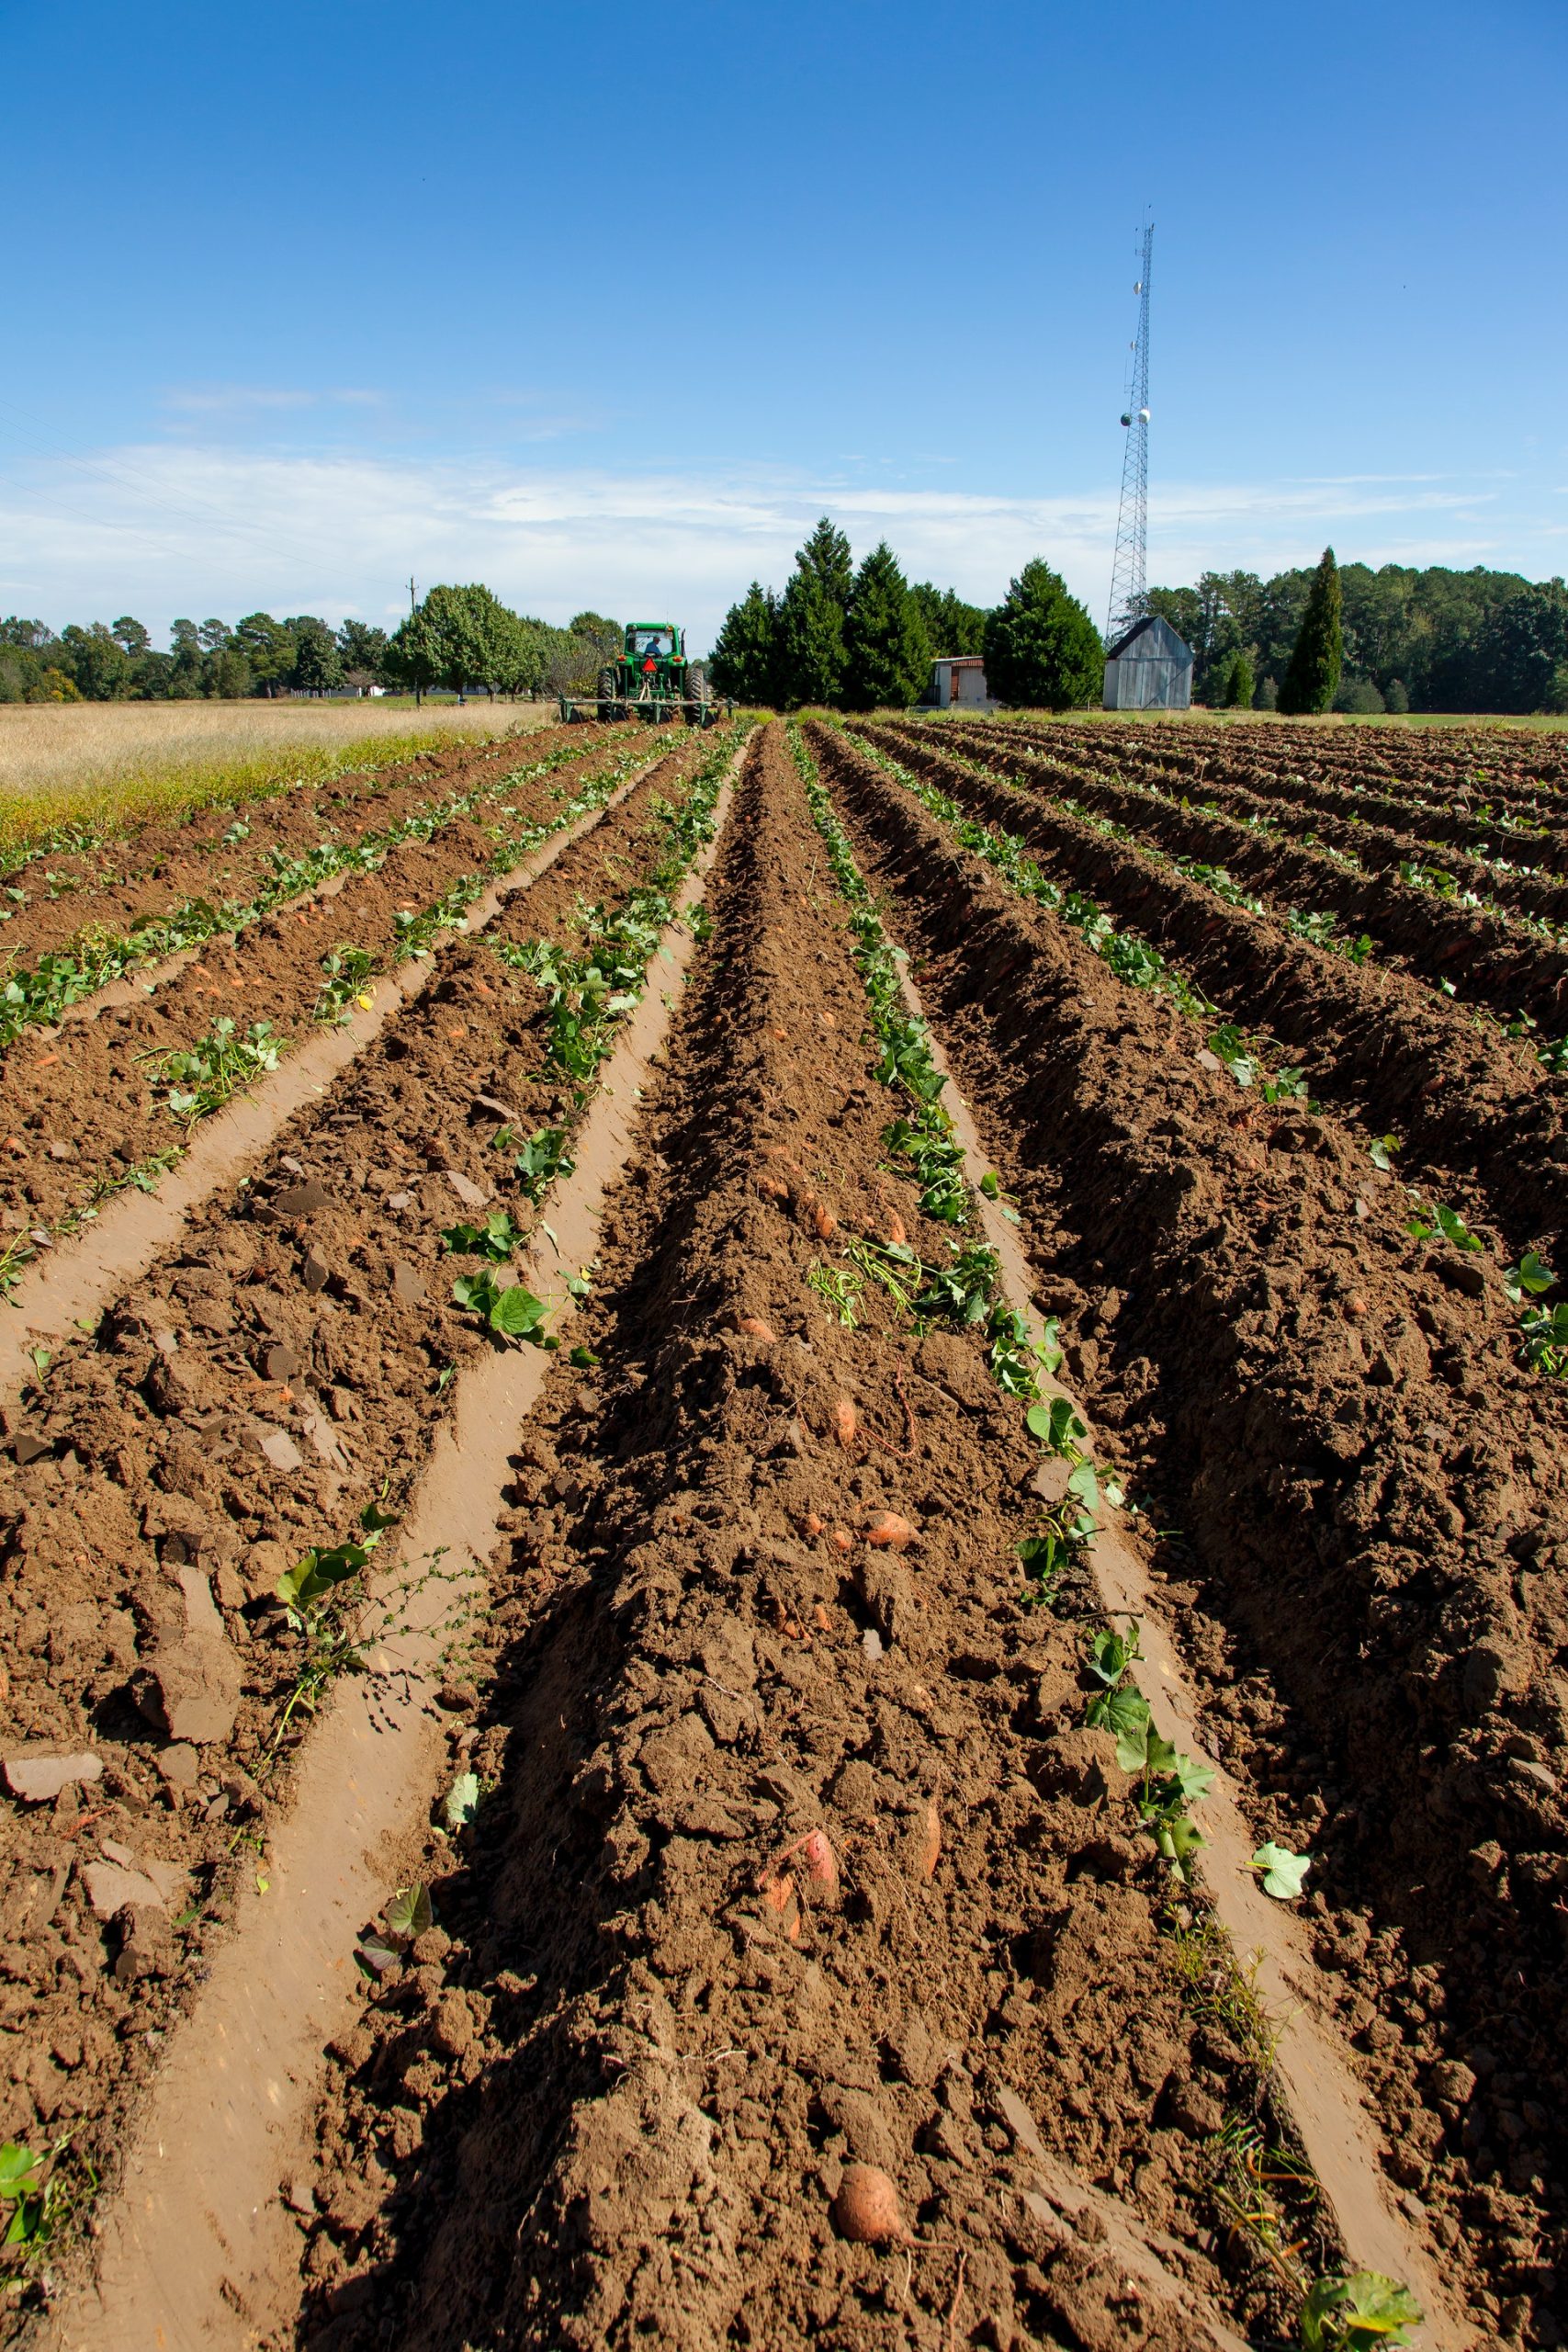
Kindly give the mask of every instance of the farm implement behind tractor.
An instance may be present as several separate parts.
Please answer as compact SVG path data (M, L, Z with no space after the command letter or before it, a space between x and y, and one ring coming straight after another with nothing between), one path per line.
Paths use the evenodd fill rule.
M626 629L624 653L599 672L596 698L561 695L560 710L563 720L621 720L635 718L649 724L671 721L707 727L733 706L713 700L704 667L686 659L683 629L673 624L631 623Z

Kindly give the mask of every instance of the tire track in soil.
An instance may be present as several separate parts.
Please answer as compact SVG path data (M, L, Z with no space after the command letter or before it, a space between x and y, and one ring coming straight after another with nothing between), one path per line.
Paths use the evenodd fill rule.
M1231 909L1193 879L1153 866L1134 845L1108 841L1082 821L1000 780L992 782L933 749L923 730L858 726L851 729L948 792L981 819L1022 836L1054 881L1091 893L1117 919L1132 922L1247 1029L1268 1034L1304 1058L1309 1085L1377 1136L1393 1126L1406 1147L1400 1172L1409 1182L1423 1163L1438 1197L1452 1200L1456 1177L1512 1232L1511 1257L1554 1236L1568 1201L1568 1080L1547 1079L1531 1048L1478 1033L1463 1012L1400 970L1363 967L1293 937L1280 920ZM1179 855L1201 845L1183 837L1178 823L1157 828L1160 845ZM1301 1115L1284 1105L1275 1122L1284 1131Z
M441 1640L446 1601L419 1578L419 1563L444 1545L478 1571L492 1544L510 1449L546 1377L547 1356L497 1349L471 1356L400 1536L408 1630L386 1645L392 1655L375 1679L340 1682L310 1748L311 1770L269 1841L276 1900L245 1891L231 1940L218 1951L146 2100L120 2196L96 2215L96 2275L62 2301L39 2338L76 2352L166 2352L170 2344L251 2345L288 2270L288 2214L276 2197L280 2165L291 2170L325 2042L340 2032L355 1974L345 1959L357 1929L391 1894L407 1818L436 1787L436 1686L451 1663ZM650 988L623 1025L579 1137L579 1168L547 1199L554 1232L519 1269L543 1289L561 1266L592 1260L605 1190L630 1148L636 1103L671 1017L671 998ZM682 920L700 899L717 837L693 860L659 968L678 983L694 940ZM728 818L728 787L714 812L718 834Z
M840 737L814 729L814 744L840 793L867 874L894 893L921 986L969 1098L985 1105L993 1140L1012 1135L1005 1171L1057 1250L1043 1302L1078 1328L1067 1362L1102 1426L1120 1434L1152 1523L1184 1530L1180 1546L1156 1555L1184 1609L1186 1659L1207 1694L1210 1734L1244 1785L1258 1831L1315 1856L1312 1924L1367 2086L1389 2128L1392 2173L1485 2328L1534 2305L1557 2324L1551 2264L1561 2207L1551 2132L1537 2086L1563 2094L1562 1799L1554 1767L1568 1733L1568 1692L1559 1670L1568 1549L1560 1542L1568 1448L1562 1393L1519 1374L1487 1331L1503 1318L1450 1300L1384 1209L1356 1221L1350 1193L1365 1179L1338 1156L1253 1170L1225 1112L1180 1049L1182 1023L1115 982L1075 935L1028 910Z
M50 1030L46 1051L11 1054L0 1070L0 1122L6 1173L0 1177L0 1231L7 1216L22 1229L54 1227L85 1198L83 1177L99 1180L144 1164L186 1132L157 1096L159 1056L195 1045L222 1013L236 1019L243 1035L258 1019L298 1044L319 1033L311 1015L325 981L321 956L345 942L369 948L380 970L400 959L394 911L431 907L460 876L488 871L498 854L497 840L476 816L450 820L428 839L397 843L372 873L343 875L236 933L222 933L180 956L152 996L132 989L120 1005ZM573 786L613 763L604 751L581 763L532 779L507 797L517 807L516 831L547 817ZM532 852L496 886L513 888L515 874L536 861Z
M221 1911L262 1842L279 1783L269 1783L269 1745L302 1656L270 1595L309 1544L329 1544L389 1479L397 1510L446 1410L438 1371L491 1352L475 1319L456 1312L438 1229L496 1191L497 1089L533 1091L540 1121L571 1125L570 1093L536 1084L547 1033L541 996L476 940L455 949L426 994L392 1023L339 1094L295 1121L239 1193L213 1200L183 1227L171 1252L116 1302L92 1341L63 1349L29 1417L46 1452L0 1471L0 1643L18 1751L96 1756L101 1776L46 1806L4 1809L0 1848L15 1915L7 1966L25 1995L13 2002L1 2132L24 2141L63 2117L99 2115L106 2077L135 2083L203 1961L168 1928L194 1882L208 1908ZM573 935L580 891L632 886L654 855L643 829L659 789L698 754L694 743L658 763L629 798L504 913L501 923ZM107 1933L90 1878L105 1840L167 1873L162 1905ZM63 2060L51 2052L68 2027L75 2037ZM112 1883L133 1905L152 1894Z
M868 1080L863 1001L839 903L820 892L821 852L773 728L746 779L712 896L714 932L604 1240L601 1288L585 1325L602 1365L588 1382L558 1366L515 1460L510 1547L491 1564L489 1655L453 1758L496 1788L457 1850L432 1839L412 1873L433 1878L436 1923L337 2042L311 2177L290 2181L308 2305L265 2340L344 2352L373 2345L885 2342L891 2316L919 2344L1105 2342L1144 2346L1235 2343L1221 2314L1268 2308L1258 2278L1216 2268L1201 2222L1202 2145L1246 2084L1235 2044L1185 2015L1155 1924L1164 1888L1123 1828L1115 1767L1081 1724L1077 1638L1053 1618L1021 1611L1016 1549L1036 1454L992 1383L976 1334L913 1336L889 1314L844 1331L807 1287L823 1213L876 1233L897 1214L931 1261L947 1250L880 1161L890 1098ZM891 2170L919 2236L908 2267L837 2237L828 2207L851 2156ZM902 1556L859 1540L885 1508L919 1531ZM830 1840L839 1883L812 1880L798 1842L816 1828ZM1098 2212L1072 2226L1067 2166L1099 2184ZM1129 2296L1126 2247L1164 2270ZM845 1398L863 1434L834 1436Z
M491 763L523 748L537 757L568 741L568 729L555 726L419 756L390 769L356 772L322 786L292 785L264 799L202 810L181 824L156 823L132 835L107 837L96 850L42 854L0 877L0 890L28 889L30 902L0 924L0 956L6 965L47 953L64 953L90 924L127 932L139 918L165 916L186 898L209 896L216 880L242 897L266 876L268 850L276 845L297 854L314 845L324 828L348 820L355 837L408 815L430 800L433 786L477 776ZM52 898L35 895L47 872L57 873L75 885ZM226 843L222 833L236 819L248 826L247 837ZM107 858L120 870L106 878L101 869Z
M227 1010L218 981L238 980L244 1012L280 1020L300 1012L304 1037L270 1076L254 1081L196 1127L180 1160L152 1192L127 1185L72 1235L35 1260L8 1295L9 1316L0 1327L0 1392L32 1377L34 1346L68 1336L117 1288L142 1270L218 1185L232 1178L285 1121L330 1091L340 1073L375 1044L387 1022L423 996L460 933L438 934L432 955L409 959L366 983L370 1003L344 1023L321 1028L309 1019L322 978L319 957L353 916L361 939L370 920L390 939L390 910L416 887L415 905L433 903L439 886L490 862L495 844L477 828L453 826L434 838L412 865L358 878L348 905L336 907L333 920L268 919L240 950L208 952L164 1001L127 1017L113 1038L77 1040L70 1086L78 1112L68 1160L57 1161L58 1135L31 1163L29 1214L70 1213L73 1198L61 1178L81 1169L84 1127L99 1168L116 1159L135 1168L181 1131L152 1101L151 1080L122 1067L139 1052L134 1037L155 1036L159 1051L187 1044L210 1014L197 1000L210 994ZM604 803L547 838L488 887L464 915L469 935L491 927L510 899L527 890L671 755L664 753L630 775ZM41 1137L60 1122L42 1074L34 1079L35 1108L17 1115L27 1088L13 1085L5 1116ZM604 753L588 763L601 772L610 763ZM184 1013L185 1032L170 1027Z

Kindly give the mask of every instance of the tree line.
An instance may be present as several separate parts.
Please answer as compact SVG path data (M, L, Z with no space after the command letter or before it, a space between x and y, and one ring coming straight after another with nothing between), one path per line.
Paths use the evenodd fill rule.
M615 657L623 640L618 624L594 612L579 613L565 630L510 610L482 584L434 586L392 633L354 618L334 628L320 617L303 615L281 620L259 611L236 621L175 619L168 651L153 647L149 630L134 616L66 627L57 635L41 622L13 616L0 622L0 702L227 699L390 687L422 694L434 689L523 695L591 689L601 663Z
M782 594L755 582L724 617L708 667L715 688L741 701L785 710L808 705L855 709L909 707L927 692L933 658L983 654L989 693L1006 702L1042 707L1072 707L1100 700L1104 650L1089 614L1042 560L1027 563L998 606L989 613L927 582L908 582L890 547L882 541L854 568L847 537L824 516L795 557L794 570Z
M1312 705L1353 713L1426 711L1517 714L1568 711L1568 590L1560 577L1536 584L1511 571L1349 563L1337 568L1341 657L1328 705ZM1320 566L1279 572L1266 581L1246 571L1201 573L1196 586L1153 589L1148 605L1177 629L1194 653L1193 699L1211 706L1255 702L1259 707L1287 707L1286 681Z

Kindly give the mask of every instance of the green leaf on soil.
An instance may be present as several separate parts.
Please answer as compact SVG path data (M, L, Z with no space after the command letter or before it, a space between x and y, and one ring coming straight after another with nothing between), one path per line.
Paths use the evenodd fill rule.
M443 1818L448 1829L456 1831L470 1821L479 1809L481 1792L478 1775L469 1770L458 1775L447 1792L443 1804Z
M1276 1900L1290 1901L1300 1896L1311 1862L1310 1855L1297 1854L1271 1840L1258 1848L1248 1866L1261 1875L1265 1892Z
M434 1916L428 1889L422 1883L398 1891L382 1915L389 1936L402 1941L412 1941L432 1926Z
M1310 2288L1301 2312L1301 2342L1303 2352L1381 2352L1382 2346L1408 2345L1424 2314L1406 2286L1374 2271L1359 2271L1344 2276L1320 2278Z

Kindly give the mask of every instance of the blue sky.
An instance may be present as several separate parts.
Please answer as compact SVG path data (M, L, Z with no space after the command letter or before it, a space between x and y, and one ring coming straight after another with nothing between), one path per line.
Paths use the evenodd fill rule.
M558 621L583 605L685 618L701 642L754 572L778 582L816 515L832 512L860 552L886 535L910 571L990 603L1028 556L1045 553L1103 621L1122 458L1121 405L1140 214L1155 214L1150 578L1314 560L1329 537L1343 559L1502 564L1538 577L1568 571L1568 306L1563 298L1568 10L1562 0L1147 8L1008 5L529 6L277 0L265 13L0 4L0 187L8 225L0 417L0 606L49 619L310 611L394 618L415 580L482 578L508 601Z

